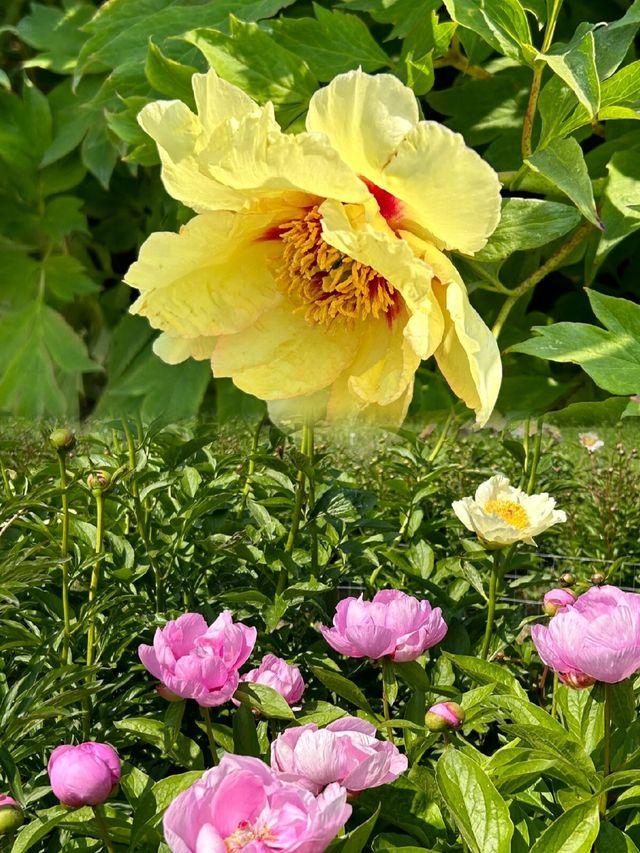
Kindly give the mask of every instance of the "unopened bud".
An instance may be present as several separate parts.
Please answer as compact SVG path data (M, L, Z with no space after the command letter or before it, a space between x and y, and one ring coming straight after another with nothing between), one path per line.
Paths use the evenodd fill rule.
M606 575L602 572L596 570L591 576L591 583L598 586L604 584L607 579Z
M576 580L575 575L570 572L566 572L561 575L560 580L562 586L566 587L570 587L574 585Z
M460 727L464 721L465 715L464 709L457 702L447 701L449 702L439 703L431 707L427 713L425 719L425 725L428 730L432 732L440 732L452 729L456 729Z
M53 431L50 435L49 440L52 447L59 452L66 452L71 451L74 447L76 442L74 433L67 428L61 428Z
M88 475L87 484L94 495L99 494L107 489L111 482L111 476L105 471L101 470Z
M12 797L0 794L0 837L13 834L24 823L24 813L20 805Z
M555 588L546 593L543 600L543 609L545 614L552 617L561 609L571 606L575 603L577 596L572 590L565 588Z

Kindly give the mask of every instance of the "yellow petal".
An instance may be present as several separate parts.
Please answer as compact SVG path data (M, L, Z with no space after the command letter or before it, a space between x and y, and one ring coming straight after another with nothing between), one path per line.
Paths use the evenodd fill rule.
M142 292L130 311L146 316L151 324L175 337L192 338L230 334L250 326L258 316L276 304L281 298L270 271L273 259L280 251L277 241L255 241L271 222L270 216L213 212L194 217L178 234L163 232L153 233L142 246L138 261L132 265L125 277L126 282Z
M402 296L409 313L403 332L414 351L423 359L432 355L442 339L444 323L439 305L433 294L431 283L433 272L428 261L416 256L409 242L396 236L378 214L372 218L367 210L359 206L346 206L329 199L319 207L323 222L323 240L356 260L373 268L396 288Z
M417 101L413 93L394 76L386 74L371 76L358 70L339 75L327 86L316 92L311 98L306 124L307 130L325 133L342 158L356 173L369 177L382 169L407 133L417 124L419 116Z
M218 76L214 70L210 69L206 74L194 74L191 79L199 120L204 133L208 138L215 132L222 123L230 119L239 120L245 116L260 112L260 107L241 89Z
M329 392L328 388L310 395L278 400L269 400L268 407L270 419L277 424L293 424L297 425L314 424L321 420L325 417Z
M326 417L331 422L355 421L382 426L398 426L403 422L412 399L414 382L413 375L399 397L389 404L381 405L374 403L367 403L357 394L352 391L348 380L345 376L335 382L331 388L331 392L327 405Z
M210 359L217 339L209 337L187 338L173 337L163 332L153 343L153 352L164 361L169 364L178 364L189 358L193 358L197 360L205 360Z
M496 340L477 312L470 304L465 286L457 276L444 285L434 280L434 292L440 302L445 321L445 335L442 343L436 351L435 356L440 370L456 395L462 399L468 407L476 411L476 420L481 426L488 420L493 410L500 388L502 377L502 368L499 351Z
M213 354L213 376L229 376L241 390L266 400L276 400L311 394L330 386L353 359L359 343L359 335L345 325L310 325L289 301L285 302L256 319L250 328L236 334L220 337Z
M382 171L379 185L404 202L403 227L412 230L424 231L444 247L472 254L481 249L497 225L500 217L500 183L494 170L472 149L466 146L462 136L437 123L422 121L405 136L392 158Z

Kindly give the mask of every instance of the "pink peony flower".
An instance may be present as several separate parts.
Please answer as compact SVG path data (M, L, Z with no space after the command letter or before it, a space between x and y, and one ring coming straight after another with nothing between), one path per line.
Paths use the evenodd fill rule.
M605 585L600 587L593 587L577 598L573 606L561 608L546 626L540 624L532 626L531 637L543 662L558 673L562 681L574 687L585 687L597 681L616 683L622 681L640 669L640 595L623 591L616 587Z
M279 779L270 768L257 758L226 754L218 767L211 769L172 802L165 814L163 823L166 842L173 853L271 853L323 853L352 813L351 807L346 804L347 791L337 784L329 785L318 798L298 784Z
M194 698L201 706L218 706L228 701L237 688L239 680L238 670L248 659L256 640L256 628L233 622L230 612L225 609L210 627L200 614L187 613L156 631L153 646L140 645L138 652L142 663L171 693L183 698Z
M575 603L577 596L572 590L565 588L554 588L545 594L543 600L543 609L546 615L553 616L562 608L571 606Z
M119 782L121 771L120 759L116 751L106 743L85 742L76 746L68 745L60 745L52 752L48 764L48 772L51 786L54 794L64 805L75 807L103 804Z
M332 628L321 626L320 630L328 644L341 654L351 657L368 657L374 659L389 656L396 662L414 661L427 649L440 642L446 634L447 626L442 617L440 608L432 608L428 600L419 600L398 590L381 590L369 602L359 598L350 597L338 602Z
M407 758L390 742L376 739L376 728L368 722L356 717L343 717L320 730L314 723L287 729L272 742L271 755L271 766L281 779L298 782L314 794L319 794L326 786L336 782L351 792L360 791L392 782L405 772L408 765Z
M457 702L448 701L433 705L427 712L425 722L427 729L433 732L438 732L450 729L456 729L460 727L464 721L465 717L464 709Z
M252 670L241 677L240 681L263 684L272 688L282 695L289 705L295 705L301 698L305 688L305 684L298 667L289 664L281 658L271 654L267 654L263 658L258 668Z

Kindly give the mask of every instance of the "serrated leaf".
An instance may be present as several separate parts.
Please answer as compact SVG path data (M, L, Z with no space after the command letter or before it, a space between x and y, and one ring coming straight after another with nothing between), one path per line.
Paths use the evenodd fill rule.
M571 137L564 139L555 139L544 148L537 151L524 161L535 171L542 175L572 200L583 216L599 228L603 227L596 209L592 185L580 146L576 140Z

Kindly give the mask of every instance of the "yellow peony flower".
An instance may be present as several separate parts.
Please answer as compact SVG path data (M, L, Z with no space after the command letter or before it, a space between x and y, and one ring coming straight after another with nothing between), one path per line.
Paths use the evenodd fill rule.
M149 103L140 113L139 124L157 143L166 191L198 213L179 233L154 233L144 244L125 280L141 292L132 309L162 331L154 350L165 362L210 358L215 377L230 377L240 389L270 402L279 415L309 412L334 420L358 415L383 423L401 423L411 399L415 372L421 360L433 355L450 386L484 424L494 407L501 380L500 356L493 336L469 302L464 282L442 250L456 249L470 255L482 248L497 224L500 211L499 181L493 170L454 132L434 122L419 120L418 102L412 92L391 75L371 76L358 71L340 75L310 99L306 132L286 135L277 124L271 103L261 106L212 71L192 76L197 115L179 100Z
M503 475L496 475L479 485L474 498L466 497L461 500L453 502L452 507L456 515L466 528L474 532L488 547L501 547L520 542L535 545L533 537L543 532L553 525L566 521L565 511L555 509L555 500L546 493L529 495L523 491L510 485L508 478Z

